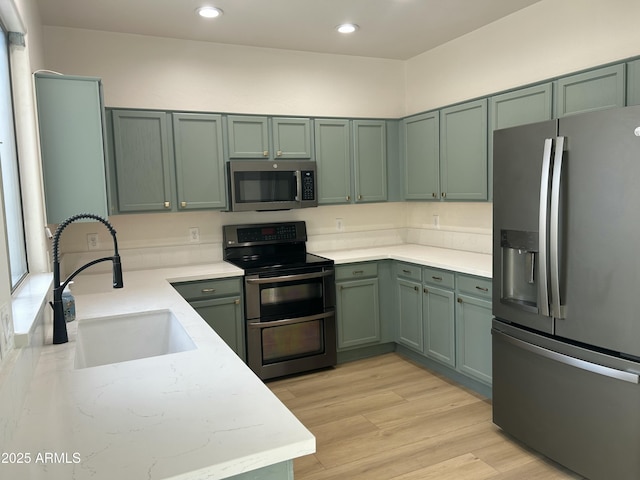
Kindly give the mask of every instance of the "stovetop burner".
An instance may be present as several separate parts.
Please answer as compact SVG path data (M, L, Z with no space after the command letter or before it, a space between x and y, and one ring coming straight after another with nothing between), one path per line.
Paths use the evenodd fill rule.
M332 260L306 252L306 226L304 221L291 222L243 225L228 225L223 227L224 259L248 273L255 273L273 270L292 269L306 267L319 267L333 265Z

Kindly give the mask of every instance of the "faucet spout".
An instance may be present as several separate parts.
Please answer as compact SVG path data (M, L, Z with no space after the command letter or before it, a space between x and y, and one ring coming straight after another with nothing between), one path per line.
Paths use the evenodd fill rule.
M82 213L73 216L61 223L56 230L53 239L53 274L54 278L53 299L50 303L53 309L53 344L59 344L68 342L68 338L62 298L62 294L64 289L71 280L78 274L87 268L98 263L105 261L111 261L113 264L113 288L123 288L123 279L121 262L117 244L116 232L112 225L105 219L97 215L88 213ZM104 224L112 235L114 247L114 256L100 258L87 263L76 270L62 283L60 277L59 243L62 231L70 224L81 219L91 219L96 220Z

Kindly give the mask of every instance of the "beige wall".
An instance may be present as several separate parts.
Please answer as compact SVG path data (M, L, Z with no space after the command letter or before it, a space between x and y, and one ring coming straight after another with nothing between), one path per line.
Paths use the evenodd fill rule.
M332 55L249 47L65 28L44 27L46 68L67 74L97 76L103 79L106 106L205 111L316 116L401 117L404 109L404 82L402 61Z
M421 112L473 98L627 58L640 55L640 29L637 22L640 17L640 3L636 0L544 0L476 31L406 61L406 114Z

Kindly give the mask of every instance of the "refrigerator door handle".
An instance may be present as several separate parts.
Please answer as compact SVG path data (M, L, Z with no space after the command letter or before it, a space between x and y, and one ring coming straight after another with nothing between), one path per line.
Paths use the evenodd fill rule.
M539 280L538 284L539 292L540 314L544 316L550 316L549 302L548 277L548 273L547 269L548 263L548 256L547 247L548 243L547 236L549 196L549 183L551 172L551 160L553 143L553 139L547 137L544 144L540 189L539 222L539 257L538 261L539 271Z
M556 138L556 142L552 178L550 215L549 228L549 260L551 291L551 313L554 318L561 319L565 319L565 307L561 304L560 293L560 274L559 269L560 257L560 199L561 179L563 163L565 137L560 136Z
M634 373L613 368L593 363L563 354L523 341L494 328L492 328L492 334L500 338L505 342L513 346L530 352L548 359L586 371L619 380L634 384L640 384L640 375Z

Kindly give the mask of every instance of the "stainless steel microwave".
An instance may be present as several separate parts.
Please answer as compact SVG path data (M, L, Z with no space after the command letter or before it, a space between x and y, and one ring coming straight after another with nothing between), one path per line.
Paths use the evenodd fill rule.
M294 209L317 206L316 162L308 160L282 160L278 161L260 160L255 161L247 160L232 160L227 163L227 174L229 198L229 210L234 211L254 211Z

